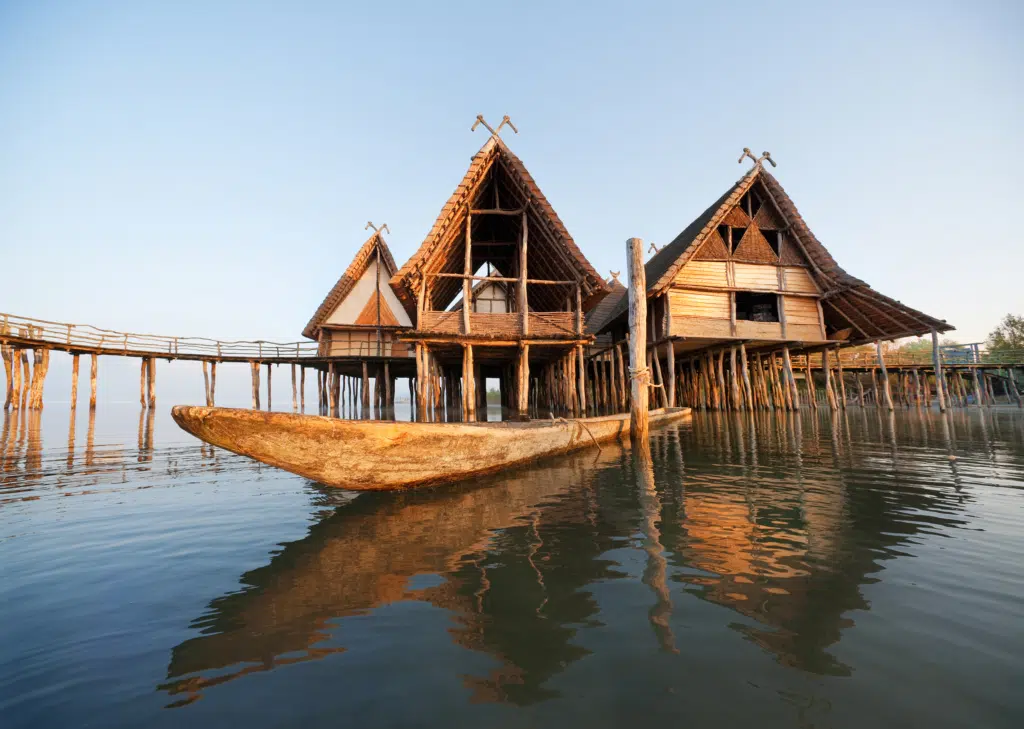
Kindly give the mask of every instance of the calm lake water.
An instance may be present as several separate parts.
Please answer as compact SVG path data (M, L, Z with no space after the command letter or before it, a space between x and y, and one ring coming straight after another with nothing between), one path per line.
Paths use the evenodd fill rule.
M0 453L0 726L19 727L303 726L614 727L653 721L675 726L844 727L887 726L1024 727L1024 418L1016 411L885 414L872 409L812 415L696 415L691 423L653 433L651 463L616 444L509 473L414 495L346 494L200 444L177 429L163 407L149 420L134 406L101 406L90 428L88 409L79 411L72 433L67 410L49 404L40 418L4 419Z

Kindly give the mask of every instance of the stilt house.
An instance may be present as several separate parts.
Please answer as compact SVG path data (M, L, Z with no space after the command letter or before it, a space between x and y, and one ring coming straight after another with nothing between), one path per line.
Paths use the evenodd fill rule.
M421 247L389 281L405 309L415 312L415 327L398 335L414 347L416 363L416 398L420 415L460 410L464 419L474 420L486 397L484 384L487 378L499 379L503 405L524 415L534 409L576 412L584 345L594 340L584 329L584 313L597 304L610 289L585 258L529 172L496 133L492 135L472 160L467 173L443 208Z

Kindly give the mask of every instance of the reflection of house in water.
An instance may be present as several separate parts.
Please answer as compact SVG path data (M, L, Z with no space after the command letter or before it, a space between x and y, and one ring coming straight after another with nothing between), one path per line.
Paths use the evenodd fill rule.
M859 481L855 454L821 448L813 438L801 439L799 419L780 415L779 443L763 439L758 446L762 465L708 447L709 439L748 442L750 422L711 417L695 420L691 431L666 430L652 436L656 494L639 490L626 453L617 446L482 480L476 486L394 496L367 494L342 507L263 566L242 576L244 590L217 598L192 626L203 633L174 647L164 689L186 703L220 682L345 650L327 640L337 633L332 621L404 600L422 601L449 611L454 625L448 632L455 644L493 657L499 665L485 674L462 677L474 700L529 704L558 694L549 681L591 651L584 631L605 621L590 585L628 576L609 552L642 546L646 553L643 580L654 592L645 606L650 633L637 638L671 649L673 618L693 596L726 607L752 620L735 620L735 628L785 664L815 673L842 674L851 671L827 652L851 623L849 611L870 608L859 590L919 527L903 513L927 509L932 525L955 526L960 505L948 493L892 487L883 492ZM411 581L416 575L439 575L442 583L417 590ZM651 577L661 561L667 579ZM768 453L781 449L787 456L771 461ZM871 433L852 436L858 442L871 441ZM655 528L657 539L637 538Z

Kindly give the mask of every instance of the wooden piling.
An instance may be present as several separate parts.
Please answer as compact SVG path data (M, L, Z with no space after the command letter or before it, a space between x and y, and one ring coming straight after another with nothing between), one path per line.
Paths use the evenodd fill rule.
M267 377L267 410L272 411L272 363L266 363Z
M211 406L215 406L216 401L215 398L216 374L217 362L213 360L210 365L211 372L210 385L210 402Z
M839 408L836 395L832 383L832 375L828 349L822 350L822 363L825 379L825 391L830 410L835 411Z
M291 363L291 375L292 397L292 406L293 412L297 412L298 408L298 396L296 372L296 363Z
M887 369L885 364L881 342L876 340L876 350L882 381L886 408L891 411L894 409Z
M12 374L10 380L12 384L12 397L11 408L17 410L21 408L22 373L21 362L21 350L17 348L11 348L12 366Z
M657 379L658 400L663 408L668 406L668 402L666 392L666 384L663 376L659 358L657 348L653 348L653 360L654 368Z
M79 376L79 355L74 353L72 360L72 380L70 396L70 407L73 412L76 408L77 402L78 380Z
M941 356L937 330L933 329L931 331L933 362L936 384L937 398L940 411L944 412L946 409L946 402L943 384L943 376Z
M801 406L799 393L797 387L790 354L788 346L784 346L782 350L784 374L787 382L786 386L789 392L789 398L792 404L792 409L798 412Z
M671 340L665 343L667 363L667 388L668 386L667 399L668 407L672 408L676 407L676 372L674 346Z
M212 401L210 393L209 369L207 361L203 360L202 363L202 370L204 381L204 393L206 405L208 407L212 405Z
M841 358L840 348L837 346L835 350L839 385L840 404L842 409L846 409L847 403L847 395L844 375Z
M26 409L28 406L28 400L31 378L30 366L27 351L23 349L21 351L21 363L22 373L20 401L19 404L21 409Z
M586 376L586 366L583 345L577 345L576 350L576 371L578 380L577 385L579 404L579 408L581 417L587 417L587 400L586 387L587 383Z
M741 343L739 346L739 351L741 374L745 403L745 409L751 412L754 408L754 395L749 372L745 345Z
M638 238L630 238L627 243L628 298L629 312L628 316L630 335L629 343L630 361L631 398L630 437L635 444L647 444L649 434L648 405L650 374L644 365L647 321L646 281L644 263L642 256L642 241Z
M140 403L143 408L145 408L147 403L147 396L146 381L148 373L148 358L144 357L140 359Z
M300 412L305 413L305 377L306 367L302 365L299 366L300 374L299 396L300 398Z
M475 422L476 418L476 405L477 401L475 376L476 372L473 360L473 350L471 344L463 344L463 370L462 374L463 382L463 418L465 422Z
M90 379L90 398L89 405L91 410L96 408L97 393L98 355L94 353L91 356Z
M260 410L259 385L259 363L250 360L251 382L251 395L252 409L256 410Z
M858 399L859 405L862 409L865 405L863 384L861 379L861 375L858 371L854 373L858 391Z

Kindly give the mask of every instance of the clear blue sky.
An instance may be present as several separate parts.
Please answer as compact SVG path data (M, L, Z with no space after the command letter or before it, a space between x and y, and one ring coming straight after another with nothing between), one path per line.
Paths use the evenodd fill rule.
M393 252L401 262L418 246L485 135L468 131L477 112L495 121L508 112L522 133L509 139L598 271L622 270L627 236L666 243L743 172L736 160L743 146L772 151L780 179L817 235L847 270L887 294L957 325L961 341L981 340L1006 312L1024 313L1018 170L1024 159L1024 3L784 3L486 3L58 2L0 2L0 311L150 333L293 340L363 240L366 220L389 223Z

